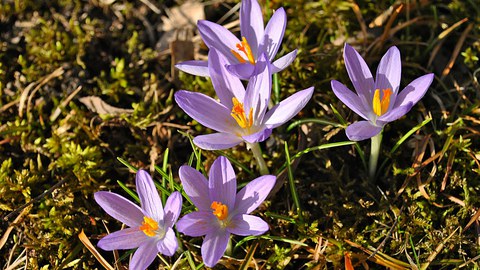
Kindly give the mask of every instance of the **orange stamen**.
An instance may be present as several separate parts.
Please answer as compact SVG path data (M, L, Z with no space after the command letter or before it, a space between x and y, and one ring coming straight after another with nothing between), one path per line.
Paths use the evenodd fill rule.
M246 115L243 104L238 101L234 96L232 99L233 105L231 113L231 115L236 121L241 128L250 128L253 124L253 108L250 108L248 119Z
M245 37L242 37L242 41L236 45L237 50L243 53L244 53L248 60L251 64L255 64L255 60L250 46L247 41ZM237 52L233 49L231 49L232 54L238 59L240 63L246 63L246 60Z
M156 233L155 231L159 229L158 223L154 220L148 217L144 216L144 220L139 228L140 230L144 232L146 236L152 237L156 235Z
M380 97L380 89L376 89L374 95L372 103L373 103L373 109L374 113L378 116L385 114L389 107L390 103L390 98L392 93L391 89L383 89L383 94L381 100Z
M211 209L213 210L213 214L220 220L223 220L227 218L228 216L228 207L225 205L219 202L214 201L211 205Z

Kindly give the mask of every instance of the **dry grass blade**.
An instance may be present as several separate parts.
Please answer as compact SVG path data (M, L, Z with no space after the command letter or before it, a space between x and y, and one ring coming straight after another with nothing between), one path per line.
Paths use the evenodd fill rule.
M468 21L468 18L465 18L457 22L440 33L437 38L437 41L440 41L433 49L428 62L427 67L430 67L433 61L436 57L440 49L443 45L446 36L447 37L451 32L452 34L453 30L457 28L465 22Z
M417 166L418 168L420 164L421 166L421 161L422 161L431 136L429 135L422 140L422 143L420 149L421 149L415 161L414 167L416 170L418 173ZM430 196L428 194L425 189L425 187L433 177L430 177L424 184L421 180L421 174L417 174L416 176L418 188L422 195L425 199L430 200ZM436 170L436 168L435 164L432 165L435 167L433 167L430 175L435 174ZM434 149L432 153L434 156Z
M154 13L159 14L161 14L161 10L154 5L153 3L148 0L140 0L141 2L151 9Z
M446 168L444 178L443 178L440 191L444 191L445 190L448 178L451 172L453 163L455 159L456 153L456 152L454 149L451 154L450 154L448 159Z
M105 269L112 270L114 270L114 268L103 258L90 241L88 237L87 237L82 229L78 236L80 240L94 256L102 265Z
M367 49L367 51L368 51L373 48L374 48L375 51L380 50L385 40L391 35L390 32L392 26L399 13L400 13L404 6L404 4L401 4L395 8L388 21L381 36L376 39Z
M28 269L27 267L28 263L27 260L26 249L24 249L14 262L11 264L8 263L6 268L4 269L7 270L22 269L18 266L24 262L25 262L24 269ZM11 255L12 256L13 252Z
M467 21L468 21L468 18L465 18L457 22L445 30L441 32L438 36L439 41L440 40L443 39L450 34L453 30L457 28L462 24Z
M467 206L466 205L465 202L460 199L448 194L442 193L442 195L446 197L446 198L454 203L455 203L463 207Z
M387 19L392 13L395 7L393 5L391 6L381 14L374 19L369 25L370 28L378 27L382 26Z
M349 252L345 252L344 254L345 266L345 270L354 270L354 268L351 261L351 257Z
M458 266L458 268L462 268L473 262L474 262L480 259L480 255L477 256L473 258Z
M253 258L253 256L259 244L258 240L253 244L255 245L251 246L246 255L246 256L243 261L239 269L240 270L245 270L249 268L249 265Z
M479 219L480 215L480 209L478 210L477 211L468 223L464 228L463 230L465 231L466 230L476 221Z
M2 248L5 244L11 232L15 226L19 221L30 209L31 208L25 208L15 219L9 226L6 230L4 234L0 240L0 251Z
M61 66L60 68L58 68L50 74L44 77L38 82L32 83L27 86L23 91L20 98L19 103L19 117L23 117L25 106L27 107L27 113L30 109L30 107L31 101L36 92L43 86L51 80L62 75L65 72ZM33 90L30 95L30 89L31 89L35 86ZM28 102L27 100L28 97Z
M72 99L79 93L82 88L82 86L78 86L65 100L61 102L61 103L55 110L50 117L50 121L53 122L55 121L60 114L63 108L65 108Z
M391 6L381 14L374 19L369 25L370 28L378 27L382 26L392 13L400 4L395 4ZM420 6L421 7L423 7L429 4L430 4L430 0L422 0L418 1L407 1L407 3L403 3L403 5L406 5L407 12L410 11L410 12L416 9ZM396 1L399 2L401 1Z
M410 268L410 264L397 260L389 256L379 252L378 251L375 255L368 259L369 260L373 262L386 267L390 269L403 270L411 269ZM357 248L361 250L370 256L370 255L374 253L374 252L354 242L347 240L345 240L345 242L353 247Z
M427 258L427 262L422 264L420 269L423 270L427 269L428 267L438 254L440 253L444 246L451 237L457 232L459 228L457 228L441 243L437 246L430 256Z
M404 4L400 4L399 6L395 8L386 25L384 31L382 35L381 40L382 43L386 40L389 35L389 32L393 24L393 23L399 14L403 9L404 8Z
M447 65L444 69L442 73L441 79L444 79L450 72L459 54L467 36L469 32L473 29L474 25L473 23L470 23L466 28L458 40L458 41L454 49L451 57Z
M362 15L360 8L354 0L352 3L352 9L355 14L356 17L359 24L360 25L363 37L363 41L365 44L367 37L367 27L365 23L365 21Z

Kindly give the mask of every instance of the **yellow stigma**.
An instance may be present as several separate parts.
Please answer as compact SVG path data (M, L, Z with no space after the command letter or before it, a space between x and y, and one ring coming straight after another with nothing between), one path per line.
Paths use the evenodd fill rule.
M227 218L228 216L228 207L225 205L219 202L214 201L211 205L211 209L213 209L213 213L219 220L223 220Z
M253 108L250 108L248 119L247 117L242 103L240 103L234 96L232 99L233 105L232 112L231 110L231 115L236 121L240 127L245 128L250 128L253 124Z
M251 50L251 48L247 41L245 37L242 37L242 41L236 45L237 50L244 53L248 60L251 64L255 64L255 60ZM231 49L232 54L238 59L240 63L246 63L246 61L238 52L233 49Z
M373 109L374 113L378 116L385 114L389 107L390 101L390 97L392 93L391 89L383 89L383 94L381 100L380 97L380 89L376 89L374 94L373 101Z
M146 236L152 237L156 235L156 232L154 231L158 230L158 223L154 220L148 217L144 216L144 220L139 228L140 230L144 232Z

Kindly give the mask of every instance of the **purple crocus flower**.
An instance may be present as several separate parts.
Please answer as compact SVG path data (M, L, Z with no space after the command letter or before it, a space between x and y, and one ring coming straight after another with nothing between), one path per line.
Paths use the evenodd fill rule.
M204 20L200 20L197 25L203 40L209 49L215 48L227 58L227 67L230 72L243 79L248 79L255 74L255 67L262 54L266 53L268 61L272 64L271 74L276 73L286 68L296 58L297 50L291 52L275 61L273 60L278 51L285 32L286 24L286 11L282 8L277 9L264 29L262 12L259 3L255 0L243 0L241 4L240 15L240 27L242 39L240 40L224 27L215 23ZM208 69L208 65L206 61L188 61L177 64L176 67L183 71L194 75L205 76L209 76Z
M180 192L174 192L168 197L164 209L156 188L149 174L143 170L139 170L136 175L136 184L137 190L141 203L141 208L120 195L114 193L102 191L94 193L94 197L96 201L109 215L127 225L129 228L114 232L104 237L98 242L98 246L105 250L130 249L138 248L135 252L129 264L129 269L146 269L153 261L158 253L168 256L172 256L177 249L178 243L174 232L172 228L180 214L182 206L182 198Z
M345 43L344 52L344 59L348 74L356 91L356 94L350 90L343 84L335 80L330 81L332 88L336 96L349 108L366 120L356 122L348 126L346 130L347 137L353 141L358 141L370 138L380 133L386 124L398 119L410 111L410 110L425 94L432 82L434 77L432 73L421 76L413 81L399 93L399 89L401 77L401 64L400 53L397 47L394 46L389 49L382 58L377 69L375 81L365 61L355 49L349 45Z
M269 71L270 66L267 61L265 53L261 56L255 67L257 71L248 84L246 90L239 78L229 73L224 65L227 60L213 48L209 51L209 68L213 85L220 101L214 99L201 93L192 92L181 90L175 93L175 99L178 105L191 117L203 125L219 132L216 133L194 137L194 142L198 147L208 150L217 150L230 148L244 141L251 143L264 141L270 136L272 129L285 123L297 114L306 104L313 94L313 87L298 92L276 105L267 112L267 107L271 94L271 75Z
M266 232L269 228L267 223L258 217L249 214L263 202L275 184L276 177L272 175L264 175L253 180L236 194L237 186L235 173L231 164L226 157L220 156L214 162L211 167L208 180L198 171L189 166L182 166L178 172L185 192L198 209L198 211L187 214L177 222L177 230L189 236L196 237L205 235L201 250L202 257L206 266L213 267L223 255L227 247L231 233L242 236L255 235L260 235Z

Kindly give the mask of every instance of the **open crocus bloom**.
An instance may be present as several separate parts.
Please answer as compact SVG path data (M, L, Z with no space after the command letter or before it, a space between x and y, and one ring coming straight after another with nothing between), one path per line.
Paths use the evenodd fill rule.
M244 141L251 143L262 142L270 136L272 129L285 123L297 114L306 104L313 94L313 87L298 92L276 105L267 112L267 108L271 93L271 79L270 66L264 53L255 66L256 73L249 82L246 90L238 77L234 76L226 70L225 64L227 60L213 48L209 53L209 68L212 82L220 102L204 94L182 90L175 93L175 99L178 105L191 117L203 125L219 132L216 133L194 137L194 142L198 147L208 150L217 150L230 148Z
M401 77L401 63L399 50L394 46L389 49L382 58L377 69L375 81L365 61L355 49L347 44L345 44L344 51L344 59L348 74L356 91L356 94L350 90L343 84L335 80L330 81L332 88L336 96L349 108L366 120L356 122L348 126L346 130L347 137L353 141L358 141L370 138L380 133L386 124L398 119L410 111L410 110L425 94L432 82L434 77L432 73L419 77L413 81L399 93L399 89Z
M141 208L120 195L114 193L102 191L94 193L94 197L96 201L109 215L127 225L129 228L114 232L104 237L98 242L98 246L105 250L130 249L138 248L135 252L130 262L129 269L146 269L153 261L159 252L167 256L172 256L177 249L178 243L174 232L172 228L180 215L182 204L182 198L179 192L173 192L167 200L164 209L156 188L149 174L145 171L139 170L136 175L136 184L137 190L141 203Z
M244 236L253 235L260 235L266 232L269 228L267 223L258 217L249 214L265 200L275 183L276 177L272 175L264 175L253 180L237 193L237 185L235 173L231 164L226 157L221 156L214 161L211 167L208 180L198 171L189 166L182 166L178 172L183 186L186 193L198 209L198 211L187 214L177 222L177 230L189 236L196 237L205 235L201 250L202 257L207 267L213 267L224 254L231 234Z
M268 61L272 64L272 68L271 73L276 73L287 67L296 57L297 49L291 52L275 61L273 61L279 49L285 31L286 23L286 14L283 8L278 9L272 16L265 29L264 28L263 18L260 6L256 0L243 0L241 4L240 15L241 41L224 27L210 21L202 20L198 22L198 28L204 42L210 49L215 48L227 58L227 67L230 72L240 78L244 79L248 79L254 75L255 67L261 55L266 52ZM194 75L205 76L209 76L207 61L188 61L177 64L176 67L183 71Z

